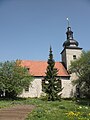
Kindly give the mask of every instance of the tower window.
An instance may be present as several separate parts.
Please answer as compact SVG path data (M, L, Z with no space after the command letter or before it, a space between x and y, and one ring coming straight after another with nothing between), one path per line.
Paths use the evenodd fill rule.
M76 59L76 55L73 55L73 59Z

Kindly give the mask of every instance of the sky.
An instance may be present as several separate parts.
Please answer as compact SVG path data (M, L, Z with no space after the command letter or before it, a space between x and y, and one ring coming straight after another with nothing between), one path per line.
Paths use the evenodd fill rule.
M63 49L63 44L66 39L67 23L66 17L70 18L69 19L70 25L74 35L74 39L78 41L79 43L79 47L84 48L82 49L86 51L90 50L90 0L0 0L0 62L9 60L9 61L18 59L23 60L41 60L39 61L45 60L45 62L48 58L50 46L51 45L52 47L54 59L56 61L61 61L61 56L60 54Z

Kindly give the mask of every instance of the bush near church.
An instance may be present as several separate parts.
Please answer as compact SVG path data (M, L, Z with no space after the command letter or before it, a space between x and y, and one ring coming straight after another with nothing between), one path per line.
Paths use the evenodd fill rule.
M0 63L0 96L4 96L3 95L8 98L14 98L18 96L16 95L18 95L22 92L23 88L25 88L29 85L30 85L31 80L32 82L32 77L28 72L28 71L25 67L21 67L20 62L20 60L16 60L18 61L7 61L3 63Z

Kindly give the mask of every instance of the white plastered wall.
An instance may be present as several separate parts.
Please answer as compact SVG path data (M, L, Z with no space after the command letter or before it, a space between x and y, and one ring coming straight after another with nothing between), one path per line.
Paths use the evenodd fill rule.
M70 98L74 96L75 95L76 87L73 83L72 81L76 80L77 78L76 74L74 73L72 74L71 74L69 79L65 78L65 77L61 79L62 83L62 89L63 87L62 94L62 98Z
M25 91L24 88L22 94L19 96L25 98L32 97L30 98L38 97L39 98L42 94L43 93L42 90L42 78L38 78L38 77L34 79L29 88L29 91ZM73 88L71 81L71 80L66 77L62 77L61 79L63 91L62 89L62 98L67 98L71 97L71 93Z
M62 84L62 88L63 88L62 92L62 96L60 97L65 98L67 98L72 97L73 93L73 87L70 79L63 78L62 80L61 78Z
M44 78L40 77L35 77L33 81L29 87L29 91L27 91L23 90L22 95L21 93L20 97L28 98L29 97L33 98L34 97L38 97L39 98L42 94L43 93L42 90L42 79ZM62 98L68 98L73 97L75 91L75 87L72 85L72 81L76 79L77 78L75 74L71 74L71 77L70 78L66 77L61 77L60 80L61 78L62 87L63 89L61 93L62 93Z
M20 97L26 97L24 98L32 97L30 98L36 97L40 97L40 96L42 92L42 78L38 77L39 78L35 78L29 87L29 91L27 91L23 90L22 95L21 93Z
M32 98L36 97L39 98L42 94L43 93L42 90L42 78L38 78L38 77L34 79L29 88L29 91L27 91L23 90L22 94L19 96L25 98L31 97ZM75 89L74 91L75 88L72 84L72 80L74 76L73 74L70 78L69 80L67 77L62 77L61 79L62 87L63 89L61 93L62 93L62 98L69 98L73 96L74 94Z

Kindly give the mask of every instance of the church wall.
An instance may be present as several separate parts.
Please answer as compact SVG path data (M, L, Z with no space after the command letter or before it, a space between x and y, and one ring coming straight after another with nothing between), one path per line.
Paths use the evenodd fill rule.
M68 80L64 78L65 79L60 80L62 81L62 86L63 90L62 91L62 98L69 98L73 96L73 86L70 79Z
M26 98L31 97L31 98L35 97L39 98L42 94L43 93L42 90L42 77L36 77L29 87L29 91L27 91L23 90L22 94L18 97L22 97ZM62 94L62 98L67 98L72 97L73 91L73 86L70 79L66 77L61 77L62 89L63 87Z
M62 94L62 98L70 98L75 96L76 88L75 84L74 86L72 82L72 81L76 80L78 78L75 73L71 73L73 74L70 74L70 78L69 79L65 78L63 78L61 79L62 83L62 89L63 87Z
M24 98L32 97L30 98L37 97L39 98L42 92L42 78L38 77L39 78L35 78L29 87L29 91L25 91L24 88L22 94L21 93L20 97L26 97Z

